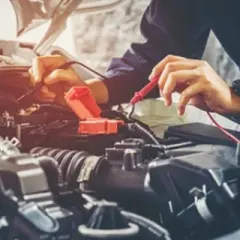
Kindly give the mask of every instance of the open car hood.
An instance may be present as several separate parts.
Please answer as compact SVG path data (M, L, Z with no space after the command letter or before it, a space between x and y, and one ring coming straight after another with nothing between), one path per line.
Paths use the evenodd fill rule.
M75 11L82 13L96 12L100 11L109 10L113 9L126 0L10 0L14 9L16 15L17 27L17 35L18 37L22 35L28 31L39 26L47 21L52 21L46 33L37 45L35 49L35 52L40 55L43 55L52 44L66 27L66 22L69 16Z

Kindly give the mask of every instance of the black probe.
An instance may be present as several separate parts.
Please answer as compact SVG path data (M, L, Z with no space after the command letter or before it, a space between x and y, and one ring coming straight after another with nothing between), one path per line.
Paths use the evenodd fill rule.
M65 70L72 66L73 64L77 64L80 65L90 71L104 79L106 79L106 77L82 63L77 61L69 61L65 63L58 67L58 69L65 69ZM36 84L36 86L28 91L28 92L24 94L17 99L19 102L26 98L27 97L31 95L37 91L42 87L45 85L44 81L39 82L41 83ZM51 74L48 72L43 75L42 79L45 79L48 74Z
M37 91L42 87L45 85L44 81L39 82L41 83L36 84L36 86L28 91L17 99L19 102L26 98L27 97L31 95ZM60 67L59 65L59 69L67 69L74 63L76 62L70 61L68 62L67 62L63 64ZM43 79L49 74L48 72L44 74L43 75L42 79Z

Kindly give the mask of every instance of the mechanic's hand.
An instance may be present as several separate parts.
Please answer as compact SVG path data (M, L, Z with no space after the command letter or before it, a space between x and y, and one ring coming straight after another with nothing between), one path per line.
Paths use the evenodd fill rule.
M167 106L171 105L173 92L177 92L180 93L180 97L178 105L178 111L179 115L184 114L186 106L189 103L203 110L212 111L222 114L240 113L240 99L231 89L210 66L206 61L187 59L185 58L171 55L163 59L159 64L155 66L149 78L150 80L154 76L161 74L159 80L160 95L164 98L165 104Z
M45 81L45 86L42 87L39 92L36 93L36 97L41 101L52 102L56 102L60 104L65 104L64 95L71 87L79 85L80 86L84 86L86 85L79 77L72 68L66 70L58 69L60 66L66 62L66 60L64 57L57 55L50 56L44 56L36 57L33 61L32 67L29 71L30 76L32 84L34 85L42 81ZM44 74L48 74L44 80L43 78Z

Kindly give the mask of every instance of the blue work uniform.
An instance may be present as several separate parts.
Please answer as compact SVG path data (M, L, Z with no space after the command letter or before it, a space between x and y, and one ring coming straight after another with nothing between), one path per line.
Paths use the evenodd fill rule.
M112 60L107 72L108 79L104 80L109 92L109 104L113 105L121 103L128 102L136 91L140 90L148 81L148 77L151 72L153 67L158 63L166 56L170 54L181 56L194 59L201 59L209 36L210 30L214 32L224 48L237 65L240 66L240 0L152 0L150 4L144 13L140 25L142 34L146 40L142 44L132 43L130 49L124 54L122 58L116 58ZM159 92L156 87L147 97L159 97Z

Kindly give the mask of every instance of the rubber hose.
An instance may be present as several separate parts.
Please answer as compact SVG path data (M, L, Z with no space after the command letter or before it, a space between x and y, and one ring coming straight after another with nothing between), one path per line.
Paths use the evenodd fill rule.
M124 216L130 221L146 229L150 232L156 236L160 239L163 239L163 236L165 239L163 240L171 240L170 236L166 229L165 229L156 223L146 218L141 216L134 213L133 213L126 211L121 211L122 215Z
M66 182L69 189L73 189L73 188L77 187L77 179L83 165L86 159L91 156L90 154L84 151L76 151L59 149L47 148L35 147L37 148L33 148L30 152L32 154L38 154L38 156L47 155L47 156L55 159L59 169L61 173L62 181Z

